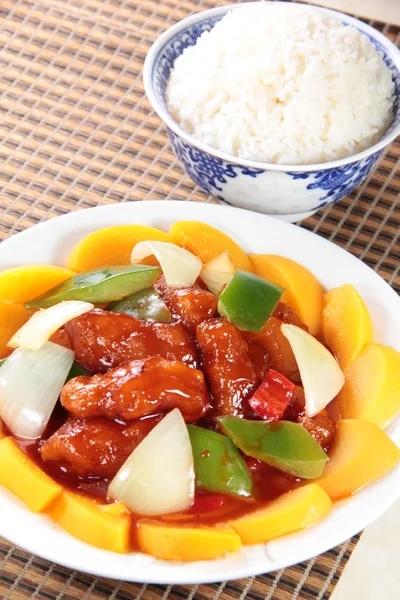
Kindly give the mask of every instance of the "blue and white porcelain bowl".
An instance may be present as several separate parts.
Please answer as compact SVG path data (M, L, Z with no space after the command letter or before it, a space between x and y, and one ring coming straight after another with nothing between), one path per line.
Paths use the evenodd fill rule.
M189 46L194 45L197 39L203 32L208 31L229 11L241 5L236 4L204 11L182 20L162 34L150 49L144 64L144 84L146 93L154 109L166 125L169 138L175 154L190 178L206 191L228 204L268 214L294 223L311 215L319 209L340 200L365 180L387 145L393 141L400 132L400 50L383 35L363 22L342 13L313 6L313 10L327 13L340 19L343 23L352 25L368 36L392 72L395 88L395 98L393 115L390 125L380 140L368 149L347 158L319 164L290 166L251 161L231 156L207 146L183 130L171 116L166 105L166 91L168 80L176 58Z

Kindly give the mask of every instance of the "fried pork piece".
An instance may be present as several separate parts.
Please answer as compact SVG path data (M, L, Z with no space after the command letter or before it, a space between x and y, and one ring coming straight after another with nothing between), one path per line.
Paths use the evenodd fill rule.
M247 345L241 334L231 323L217 319L213 319L202 322L197 328L196 335L201 352L205 371L214 401L213 415L245 415L251 412L246 402L256 389L258 381L256 372L249 357Z
M196 351L193 341L183 326L178 323L162 323L146 322L122 313L112 313L100 309L96 309L67 323L65 327L69 337L77 361L91 372L103 372L133 360L140 360L155 356L182 361L185 365L197 366Z
M283 302L279 302L275 308L273 312L273 317L277 318L284 323L295 325L308 332L309 330L308 326L303 323L302 322L293 309Z
M283 417L286 420L297 422L303 425L307 430L326 452L329 450L334 438L336 430L336 424L329 416L325 409L313 417L307 417L305 414L305 402L304 389L300 386L296 386L293 395L292 399Z
M261 344L254 342L248 341L247 344L249 357L251 361L257 376L258 383L261 383L266 375L271 365L271 362L269 354L265 348Z
M243 332L244 339L250 344L254 343L262 345L269 355L270 363L270 367L296 383L300 383L301 379L296 359L288 341L281 331L281 324L286 323L295 325L308 332L308 327L302 323L295 313L288 305L280 302L260 333Z
M308 417L306 416L300 417L298 422L302 424L313 437L318 442L325 452L327 452L332 444L336 430L336 426L333 420L329 416L327 412L324 410L313 417Z
M172 313L179 318L180 322L194 335L197 327L202 321L212 318L215 314L217 306L217 297L207 290L201 288L197 285L188 288L178 289L168 288L165 282L165 279L162 275L156 282L155 288L165 302Z
M210 406L210 400L202 372L188 367L180 362L157 357L137 361L133 361L109 371L105 374L98 374L91 377L79 376L69 381L64 387L61 393L61 402L64 407L73 416L80 419L90 419L96 417L106 417L112 419L132 420L151 414L168 411L179 407L186 422L192 422L204 416Z
M54 343L69 349L71 349L71 344L68 336L66 332L64 327L63 327L59 329L51 336L50 341Z
M288 341L281 331L282 321L273 316L268 319L268 320L261 332L256 334L247 332L244 335L247 342L259 343L265 348L269 355L271 368L277 371L289 379L296 383L300 383L301 379L296 359Z
M48 439L40 449L41 458L45 461L53 462L65 469L67 473L82 477L93 475L110 478L114 476L131 453L160 420L160 416L138 420L128 425L102 418L97 418L87 421L75 419L69 420Z

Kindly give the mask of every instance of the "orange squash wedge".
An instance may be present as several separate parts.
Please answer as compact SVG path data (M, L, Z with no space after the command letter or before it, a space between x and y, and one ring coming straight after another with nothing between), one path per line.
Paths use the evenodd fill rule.
M288 304L296 313L302 322L308 325L311 335L318 335L321 329L321 319L323 304L323 299L324 291L322 286L313 274L306 268L292 260L281 256L269 254L251 254L249 257L255 273L259 276L278 284L286 289L282 297L282 301Z
M176 527L149 520L143 520L138 522L138 541L140 549L144 552L163 560L184 561L210 560L220 557L229 552L233 552L241 547L241 542L239 537L231 527L190 527L186 526Z
M330 348L336 356L342 369L345 369L351 365L366 345L372 342L373 331L371 317L362 299L355 288L350 283L328 291L324 297L324 306L322 316L322 326L324 338Z
M64 529L69 533L82 541L94 546L117 553L126 553L129 549L129 539L130 517L122 511L109 509L105 506L99 505L96 501L68 491L64 489L51 505L47 513Z
M55 499L61 494L62 488L46 474L22 451L11 437L5 437L0 442L0 485L2 485L25 503L32 512L42 512L47 509Z
M363 419L376 424L383 428L387 426L400 410L400 352L390 347L378 344L368 344L350 366L344 371L345 383L339 394L329 407L330 414L337 419Z
M322 477L316 481L332 499L342 498L354 493L391 470L397 465L400 459L400 450L380 427L367 421L355 419L339 421L333 445L329 453L329 459Z
M32 312L27 310L22 304L0 304L0 360L6 357L11 353L11 349L7 345L7 344L11 338L16 332L31 316Z
M52 288L75 275L68 269L50 265L28 265L10 269L0 272L0 303L22 304L48 291Z
M311 526L325 516L332 506L332 502L324 490L318 484L312 483L284 494L262 508L230 522L229 524L238 534L245 545L264 543L274 538Z
M201 222L191 221L180 221L173 224L170 233L172 242L180 246L185 248L200 258L204 264L205 264L224 253L228 254L231 261L235 268L247 271L253 272L252 266L246 254L234 240L219 230L211 226Z
M138 242L150 240L167 242L171 240L168 234L160 230L148 226L140 225L125 225L112 227L101 229L88 235L75 246L70 255L67 262L68 268L78 273L89 271L104 266L130 264L130 259L133 248Z

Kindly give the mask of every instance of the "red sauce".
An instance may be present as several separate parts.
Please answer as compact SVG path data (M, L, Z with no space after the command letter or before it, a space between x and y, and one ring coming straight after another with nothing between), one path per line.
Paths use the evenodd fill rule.
M216 500L216 495L197 490L195 504L187 511L170 515L158 516L157 520L176 525L211 525L241 516L264 505L285 493L303 484L301 480L292 478L277 470L249 457L244 457L254 480L257 493L257 498L240 498L232 496L223 496ZM72 474L56 463L42 460L40 450L45 441L67 421L69 413L58 403L43 435L39 440L31 441L15 439L19 446L44 472L67 489L104 503L112 502L106 497L110 479L98 476L80 477ZM253 344L251 356L247 358L246 369L251 372L253 378L250 383L254 387L267 369L271 350L266 353L264 344L259 344L259 340L251 340ZM226 377L226 370L222 369L220 373L214 374L214 379L219 378L217 383L221 385L221 391L209 377L209 391L215 402L216 391L227 393L235 379L241 379L242 372L232 373L230 379ZM136 540L137 522L144 517L131 514L131 549L137 549L138 545ZM215 430L215 422L207 416L196 423ZM5 435L11 435L6 426L2 425ZM242 348L247 348L244 340ZM286 359L279 354L279 358ZM236 371L240 368L236 365Z
M159 520L172 525L190 525L194 526L211 525L242 516L248 512L262 507L267 502L276 498L282 494L301 485L301 481L289 477L255 459L246 458L249 467L257 487L258 493L257 499L241 498L226 495L222 505L214 510L197 511L196 502L192 508L184 512L155 517ZM107 496L107 491L110 481L100 477L80 477L69 474L64 468L50 462L42 461L39 450L41 446L68 418L68 414L58 402L44 434L40 440L31 441L14 438L21 449L46 473L65 488L89 498L105 503L113 503ZM144 517L131 513L131 527L130 544L132 550L138 549L137 538L137 522ZM204 497L211 497L215 495L201 491L195 494ZM4 424L2 426L5 434L10 436L10 432Z

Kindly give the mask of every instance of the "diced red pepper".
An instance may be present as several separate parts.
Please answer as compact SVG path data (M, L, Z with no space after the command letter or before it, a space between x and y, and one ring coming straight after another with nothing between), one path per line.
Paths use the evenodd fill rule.
M221 494L214 494L206 495L203 494L195 496L194 502L191 508L192 512L199 513L209 512L220 509L226 501L226 496Z
M290 402L294 392L295 384L290 381L281 374L274 370L270 369L263 381L251 398L248 401L250 406L255 413L264 420L269 422L276 421L281 419Z

